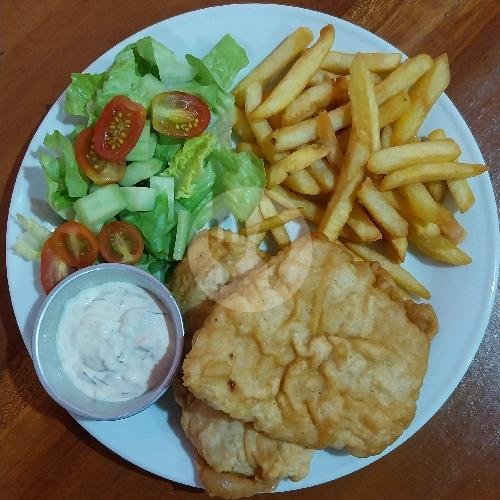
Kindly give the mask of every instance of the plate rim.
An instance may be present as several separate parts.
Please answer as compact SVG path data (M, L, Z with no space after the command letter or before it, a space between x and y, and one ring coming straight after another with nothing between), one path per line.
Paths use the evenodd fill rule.
M478 329L482 333L476 337L466 361L460 364L460 370L454 371L455 375L447 385L447 390L441 396L424 414L416 416L410 424L415 428L411 435L406 435L406 430L399 439L380 454L366 458L360 466L338 475L334 478L313 482L307 481L308 477L296 483L289 480L283 481L279 485L286 484L286 489L279 488L275 491L289 491L307 488L326 483L357 471L391 452L416 434L442 407L455 391L468 370L484 338L494 305L499 275L500 247L500 234L493 235L494 247L491 252L493 265L496 271L493 276L488 296L488 302L481 315L481 323ZM88 68L111 52L139 37L147 35L149 31L162 24L179 18L213 10L232 9L261 9L294 11L299 15L316 17L321 16L335 24L341 24L348 29L363 32L364 36L374 37L392 50L402 53L406 59L406 54L378 35L358 25L324 12L306 8L282 4L243 3L245 4L225 4L201 8L181 13L161 20L145 27L124 38L94 59L82 72L87 72ZM12 207L14 197L20 190L21 167L18 171L12 191L7 218L6 245L6 265L9 293L19 332L31 357L31 347L22 334L17 312L14 306L11 283L12 279L12 271L9 267L9 256L12 252L7 244L14 225ZM171 474L167 478L164 474L142 465L132 456L117 449L94 431L89 429L91 422L72 415L79 424L96 439L109 449L124 459L138 467L158 476L188 486L200 487L199 484L187 483ZM474 136L463 116L448 96L444 94L439 98L444 106L459 116L469 133L471 139L470 144L484 164L484 159ZM487 194L486 198L488 214L498 226L498 214L491 177L482 181ZM20 165L23 166L44 122L55 106L63 100L67 90L67 86L47 112L33 134Z

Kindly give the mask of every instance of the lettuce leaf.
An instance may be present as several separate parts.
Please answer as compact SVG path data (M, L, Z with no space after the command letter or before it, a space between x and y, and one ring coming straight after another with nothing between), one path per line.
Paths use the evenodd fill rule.
M234 99L234 95L220 92L217 102L213 109L212 108L211 120L207 131L217 136L222 145L230 147L231 143L231 136L232 130L235 120Z
M215 171L212 164L208 162L201 175L193 184L193 194L189 197L180 199L179 202L182 206L191 212L193 212L198 205L206 203L213 198L213 188L216 178Z
M261 199L266 180L265 171L263 161L254 154L248 151L237 153L226 147L221 147L211 153L210 160L213 163L216 175L215 190L215 194L223 196L225 205L234 216L240 221L245 221L253 211Z
M90 111L88 107L89 103L93 102L96 96L97 91L101 88L104 77L104 73L97 74L81 73L74 73L70 76L72 81L67 91L65 105L65 111L70 114L80 116L84 116L90 118Z
M149 254L144 253L139 261L135 265L141 269L149 273L162 282L165 282L166 275L172 263L162 259L159 259Z
M190 54L185 55L187 60L197 71L197 80L204 85L208 85L215 83L227 92L230 88L238 72L247 65L249 61L244 50L231 36L227 34L219 41L207 55L200 59Z
M184 144L176 153L173 158L169 163L169 167L163 174L168 175L173 177L175 181L175 199L187 198L192 195L196 187L196 182L202 174L206 158L212 151L217 141L214 135L208 134L203 135L189 139Z
M98 110L102 110L109 101L117 95L125 95L129 96L134 88L138 86L141 78L138 73L133 49L129 47L124 49L117 55L113 64L104 74L102 87L96 93L96 105Z
M152 211L143 212L125 213L120 218L137 226L143 237L146 248L157 258L162 259L168 258L170 247L170 243L171 235L169 235L170 230L175 226L175 223L169 215L167 194L163 192L157 195L156 200L155 207Z
M139 71L145 71L156 76L161 80L163 84L169 87L173 85L189 81L193 79L195 71L191 66L184 61L178 60L174 52L153 38L148 36L141 39L129 46L138 58L138 65Z
M51 134L46 134L44 141L44 145L55 153L57 159L59 164L59 174L61 179L64 175L64 181L69 197L76 198L86 196L90 182L88 178L81 172L76 162L72 142L58 131L55 131Z

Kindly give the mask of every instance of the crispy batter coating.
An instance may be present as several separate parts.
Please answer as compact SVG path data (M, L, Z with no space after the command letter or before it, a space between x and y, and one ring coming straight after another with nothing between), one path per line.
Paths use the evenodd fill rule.
M377 266L356 260L340 245L315 235L312 240L303 238L238 281L231 293L214 306L210 315L193 339L192 349L184 361L184 383L195 396L236 419L253 423L254 428L273 438L299 444L305 447L342 449L361 457L379 453L398 438L414 417L418 395L427 366L430 339L437 329L437 322L431 306L404 302L392 287L392 280ZM307 273L297 272L305 268Z
M294 480L301 480L308 472L312 451L297 445L272 439L254 430L250 424L246 424L212 408L192 395L179 380L174 383L175 399L182 409L181 425L199 454L197 460L200 479L209 493L224 498L239 498L273 490L281 478L288 477ZM170 281L170 289L175 295L182 310L186 328L186 346L190 345L192 335L203 323L215 304L230 292L238 278L268 260L268 255L260 251L248 238L217 228L199 233L190 245L187 256L177 266Z

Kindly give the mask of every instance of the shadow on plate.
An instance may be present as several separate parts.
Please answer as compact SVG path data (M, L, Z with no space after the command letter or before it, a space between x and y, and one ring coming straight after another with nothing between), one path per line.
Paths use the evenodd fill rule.
M197 453L195 449L184 433L181 424L181 408L175 401L172 385L165 394L154 404L156 405L167 413L167 422L175 434L177 436L182 447L186 452L189 457L196 476L196 483L201 484L198 474L198 469L195 457ZM181 489L185 489L187 491L197 491L197 488L184 485L180 485Z

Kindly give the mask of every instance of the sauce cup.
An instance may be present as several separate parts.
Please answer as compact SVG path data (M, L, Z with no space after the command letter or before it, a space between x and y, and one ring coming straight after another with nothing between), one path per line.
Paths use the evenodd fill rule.
M35 322L32 344L33 360L36 372L44 388L53 399L71 413L86 418L96 420L115 420L131 416L144 410L162 396L171 384L179 368L182 358L184 329L180 311L172 295L162 283L146 272L131 265L117 264L97 264L83 269L68 276L49 293L41 307ZM83 290L107 282L126 282L143 288L155 297L164 311L169 334L169 344L164 365L164 372L158 376L157 383L141 395L130 400L111 402L94 399L78 389L63 371L57 351L56 335L60 319L66 302Z

